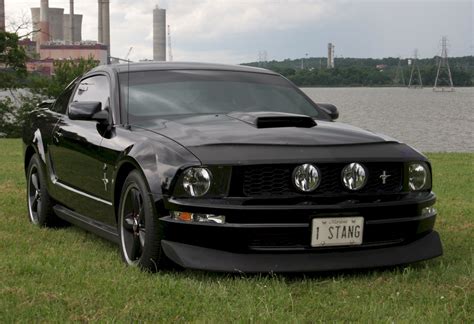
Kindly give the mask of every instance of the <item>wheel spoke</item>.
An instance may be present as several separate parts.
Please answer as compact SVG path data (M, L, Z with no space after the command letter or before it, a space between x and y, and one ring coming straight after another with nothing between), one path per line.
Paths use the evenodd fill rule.
M131 200L132 198L133 211L136 215L137 214L140 212L140 194L138 190L136 189L132 189L131 192L132 195Z
M145 245L145 242L146 232L145 228L140 228L139 232L139 236L140 244L142 248L143 249Z
M31 210L35 212L38 210L39 197L36 193L31 203Z
M37 207L36 211L39 213L40 213L42 204L41 199L38 199L37 202Z
M137 236L134 236L130 248L130 252L129 256L131 261L138 259L140 256L140 241Z
M128 231L133 231L133 223L134 225L133 214L131 213L129 214L127 214L124 218L123 224L124 228Z
M38 180L37 173L32 173L31 176L32 183L35 189L38 190L40 189L39 186Z

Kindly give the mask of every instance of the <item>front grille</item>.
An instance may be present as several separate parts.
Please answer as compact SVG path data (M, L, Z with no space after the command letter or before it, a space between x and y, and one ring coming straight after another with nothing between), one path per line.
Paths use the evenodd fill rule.
M313 192L308 194L299 192L294 186L292 182L292 175L294 168L298 165L260 165L236 167L234 170L234 175L232 183L232 193L238 193L239 191L237 187L242 187L241 192L243 196L252 197L266 197L273 196L292 197L306 195L337 194L338 193L351 192L342 185L341 174L343 167L348 164L332 163L325 164L317 164L321 174L321 182L318 188ZM368 179L366 185L360 190L355 193L381 194L398 193L402 190L403 182L403 163L363 163L368 172ZM385 185L380 177L384 172L391 176L386 179Z

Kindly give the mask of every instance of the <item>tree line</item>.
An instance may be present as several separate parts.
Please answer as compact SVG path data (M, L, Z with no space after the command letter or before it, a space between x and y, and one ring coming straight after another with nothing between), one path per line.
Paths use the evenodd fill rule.
M263 67L274 71L281 74L300 86L403 86L403 78L405 86L408 84L412 68L408 63L408 59L400 60L397 58L385 58L381 59L363 58L335 58L335 68L331 69L326 68L326 58L313 58L277 61L273 61L262 63L257 62L245 63L244 65ZM474 56L466 56L464 57L455 57L449 59L453 82L455 86L474 86ZM423 85L428 86L433 86L435 81L438 65L439 56L431 59L420 59L416 62L420 69ZM398 82L395 81L398 69Z

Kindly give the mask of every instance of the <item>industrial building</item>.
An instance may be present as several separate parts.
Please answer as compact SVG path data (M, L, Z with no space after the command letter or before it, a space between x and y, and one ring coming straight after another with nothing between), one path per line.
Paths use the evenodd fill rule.
M83 58L87 59L92 57L101 64L108 64L110 55L110 31L109 0L98 0L98 41L82 41L82 14L74 14L74 0L69 1L70 6L68 15L64 13L64 8L50 8L48 0L40 0L40 7L31 8L31 12L34 32L31 40L26 41L21 45L26 49L28 49L30 60L27 65L28 71L33 71L45 74L50 74L54 73L54 60L75 60ZM36 46L36 53L31 53L31 47Z
M153 12L153 61L166 61L166 10L159 8L157 5Z
M82 42L78 44L70 44L50 42L49 43L41 45L40 52L40 59L43 60L51 59L56 60L62 60L69 59L73 60L83 58L87 59L87 58L91 57L100 62L100 64L107 64L107 46L96 42Z

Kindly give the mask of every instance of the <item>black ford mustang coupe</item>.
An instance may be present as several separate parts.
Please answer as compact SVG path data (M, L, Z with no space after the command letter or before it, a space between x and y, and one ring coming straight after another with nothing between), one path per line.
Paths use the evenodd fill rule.
M71 83L53 103L40 105L26 123L23 136L28 210L31 223L41 226L57 226L63 222L72 223L119 244L124 262L152 271L174 264L187 268L221 271L266 272L318 271L389 266L429 259L443 254L439 234L433 230L436 214L430 164L427 158L412 148L391 138L333 121L339 114L333 105L314 103L300 90L282 76L267 70L240 66L188 63L135 63L137 64L99 66Z

